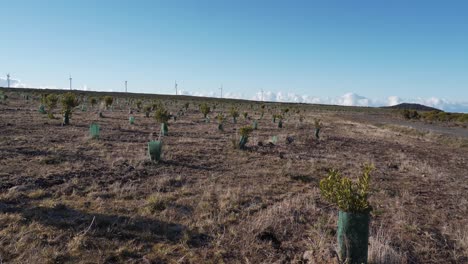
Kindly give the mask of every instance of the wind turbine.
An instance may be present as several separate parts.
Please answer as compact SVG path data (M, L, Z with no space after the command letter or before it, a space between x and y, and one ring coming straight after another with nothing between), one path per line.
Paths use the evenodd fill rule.
M7 73L7 87L10 88L10 75L11 74Z
M70 86L70 90L72 90L72 78L70 73L69 78Z
M178 85L176 80L175 82L175 87L176 95L178 95Z
M261 89L261 101L263 101L263 89Z
M128 82L126 80L125 82L125 93L127 93L127 86Z
M222 83L220 89L219 87L220 91L220 98L223 98L223 86Z

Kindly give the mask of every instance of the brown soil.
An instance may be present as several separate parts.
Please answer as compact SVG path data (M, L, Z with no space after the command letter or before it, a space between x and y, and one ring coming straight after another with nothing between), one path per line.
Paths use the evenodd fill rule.
M286 116L282 130L272 121L271 116L277 105L268 105L265 115L249 139L247 151L234 149L231 142L240 127L252 123L240 116L236 125L228 118L223 132L217 130L215 115L221 111L228 113L230 104L221 101L210 115L212 123L205 123L193 100L186 115L169 122L169 136L164 137L163 161L156 163L147 160L147 142L158 137L160 125L152 118L145 118L143 113L135 113L135 125L128 124L128 108L121 99L112 111L104 111L104 118L98 118L95 108L82 113L78 108L74 111L70 126L62 126L59 118L52 120L37 112L39 101L22 99L18 93L10 92L8 101L0 106L0 262L7 263L336 263L336 235L337 209L327 204L320 196L318 183L332 167L354 177L360 174L363 163L370 162L376 166L372 176L372 215L369 257L371 263L468 263L468 145L465 139L433 133L425 133L395 125L376 125L370 113L337 111L311 106L299 106L306 121L299 122L299 114L291 113ZM320 141L313 138L313 118L322 118L323 126ZM259 118L259 104L243 103L241 110ZM89 126L93 121L101 126L100 139L89 138ZM165 101L170 111L176 112L186 101ZM393 120L386 110L379 110L385 120ZM267 143L273 135L278 136L278 144ZM292 143L287 143L286 137L292 137Z

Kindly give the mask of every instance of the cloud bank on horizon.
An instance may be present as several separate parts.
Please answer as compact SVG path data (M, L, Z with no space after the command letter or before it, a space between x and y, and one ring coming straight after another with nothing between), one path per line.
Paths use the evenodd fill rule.
M262 94L260 91L251 97L236 93L228 92L223 95L223 98L238 99L244 99L261 101L298 103L321 104L352 106L377 107L382 106L391 106L403 103L415 103L424 105L451 112L459 112L468 113L468 101L452 101L435 97L425 98L403 98L396 96L390 96L383 100L379 99L372 99L350 92L338 97L329 97L323 98L307 95L301 95L289 92L278 92L266 91ZM182 90L178 93L181 95L186 95L204 97L219 97L219 94L212 92L205 93L201 92L193 92ZM32 87L23 83L17 79L10 79L10 87L15 88L21 88ZM0 77L0 87L7 87L7 80ZM85 85L77 89L79 90L91 90ZM55 87L37 87L41 88L58 89ZM64 90L69 88L60 88Z

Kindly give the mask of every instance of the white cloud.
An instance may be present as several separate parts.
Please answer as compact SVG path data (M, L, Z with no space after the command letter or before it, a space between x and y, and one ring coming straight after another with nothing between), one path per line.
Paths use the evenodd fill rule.
M468 112L468 101L452 101L435 97L425 98L401 98L397 96L389 96L386 100L372 99L353 93L347 93L341 96L333 98L322 98L305 95L300 95L293 93L276 92L266 91L263 94L263 101L284 102L311 103L312 104L327 104L349 106L372 106L376 107L383 106L393 106L404 102L407 103L415 103L437 108L445 111L456 112ZM261 92L257 92L251 99L260 101L262 98Z
M27 85L23 83L19 80L18 79L14 79L10 78L10 87L15 88L26 88L27 86ZM8 87L8 80L5 78L0 77L0 87Z

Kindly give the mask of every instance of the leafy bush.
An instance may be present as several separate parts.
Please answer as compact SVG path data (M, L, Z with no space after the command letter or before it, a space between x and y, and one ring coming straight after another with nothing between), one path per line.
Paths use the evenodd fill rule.
M109 96L105 96L104 99L104 101L106 109L110 109L109 108L113 103L113 97Z
M209 114L211 110L209 106L205 103L203 103L200 105L200 109L201 113L205 116L203 117L206 118L208 114Z
M61 103L62 103L62 110L64 117L63 121L63 125L67 125L69 124L69 120L71 117L71 116L73 109L79 105L79 102L74 93L68 92L63 95Z
M320 119L314 119L314 123L315 129L320 129L322 128L322 124Z
M230 114L233 118L233 122L236 123L237 121L238 116L239 118L239 112L237 108L233 107L231 107L230 112Z
M8 97L1 89L0 92L0 101L5 101Z
M90 103L93 108L97 103L97 99L93 97L90 98Z
M328 172L328 177L321 180L319 185L322 196L329 202L337 206L340 210L345 212L360 213L371 210L368 200L370 178L370 174L373 169L373 165L365 165L363 171L362 175L360 175L357 182L352 181L346 177L342 177L338 171L333 169Z
M162 107L159 107L155 113L155 114L154 118L159 122L163 124L167 124L171 117L172 116L168 113L169 112Z
M48 110L48 117L51 119L55 118L54 117L52 111L56 108L59 97L55 94L48 94L46 98L46 103Z
M145 111L145 117L149 117L151 110L152 107L150 105L145 105L143 108L144 113Z
M140 111L142 107L142 101L140 100L139 99L136 103L137 109Z
M420 117L419 113L415 110L411 110L405 109L401 111L402 116L406 119L419 119Z
M240 135L240 139L238 144L238 148L241 149L245 149L246 144L248 141L249 136L253 130L254 129L250 126L243 126L245 127L241 127L239 131Z

